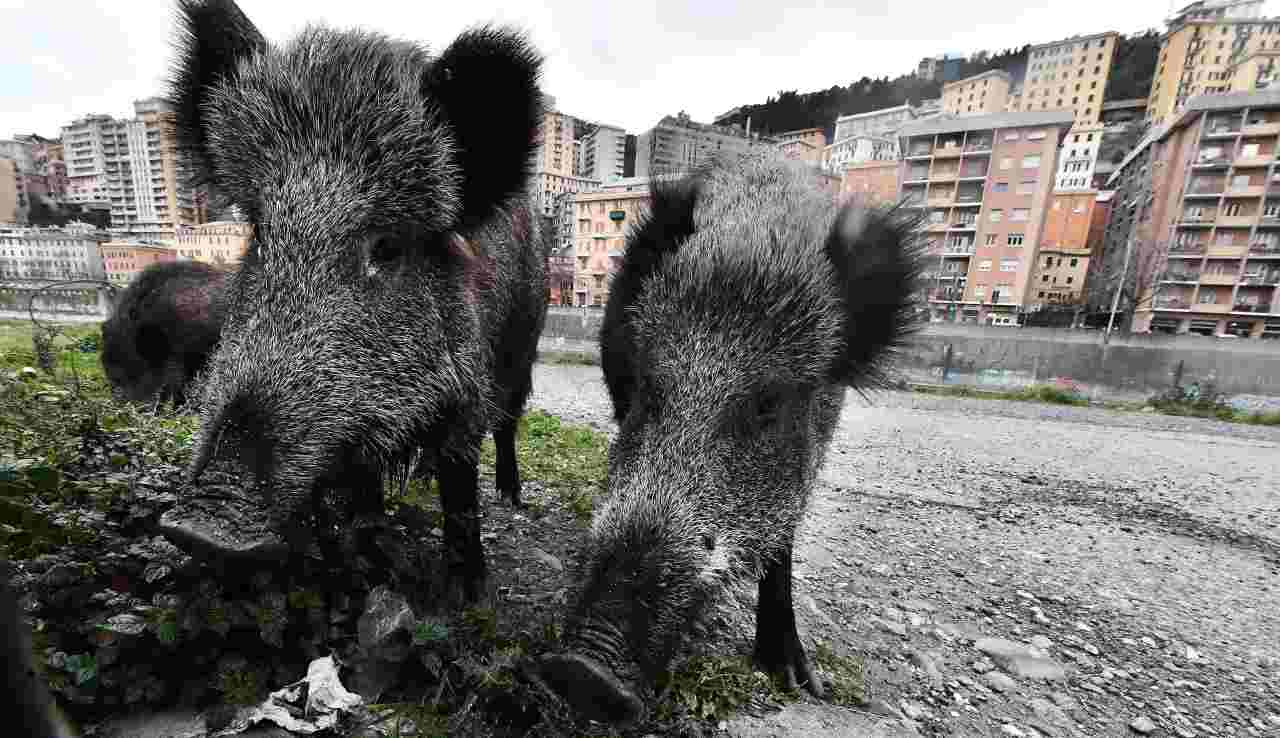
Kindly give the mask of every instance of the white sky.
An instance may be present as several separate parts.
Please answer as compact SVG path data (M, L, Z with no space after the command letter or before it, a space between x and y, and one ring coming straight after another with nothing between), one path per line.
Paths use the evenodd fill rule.
M1175 4L1164 0L989 1L825 2L818 0L731 2L712 0L606 3L589 0L550 0L543 2L360 0L239 0L245 12L271 41L281 42L308 21L339 27L362 26L424 43L439 51L465 26L484 21L512 22L526 28L547 58L543 85L563 112L641 133L665 115L683 111L704 122L736 105L759 102L783 89L809 91L847 84L865 75L893 77L911 71L923 55L994 50L1108 30L1130 33L1161 25ZM160 94L169 59L174 4L165 0L0 0L0 136L32 132L55 137L61 125L90 112L132 116L132 100Z

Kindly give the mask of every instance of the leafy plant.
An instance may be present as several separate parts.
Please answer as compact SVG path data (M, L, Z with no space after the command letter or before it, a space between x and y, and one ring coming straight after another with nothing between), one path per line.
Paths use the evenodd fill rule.
M658 707L658 717L669 720L678 707L694 718L708 720L721 720L749 702L754 696L772 693L772 683L767 675L754 669L749 659L741 656L696 656L689 659L666 678L667 697Z
M449 628L442 622L431 620L424 620L416 625L413 637L413 644L421 646L446 640L449 635Z
M97 676L97 665L94 656L88 653L69 655L63 665L63 670L72 675L76 686L83 686L93 681Z
M826 644L820 642L813 651L813 664L827 676L828 698L837 705L856 706L865 702L865 686L862 660L857 658L840 656Z
M522 474L537 479L561 498L580 520L590 520L596 497L604 492L607 476L607 437L589 428L564 423L557 417L541 410L532 410L520 419L517 431L516 454ZM487 440L482 448L481 463L485 472L493 474L495 465L495 450L491 441Z
M260 693L260 687L255 673L251 671L228 670L219 673L217 688L223 695L224 701L231 705L251 705L257 703Z

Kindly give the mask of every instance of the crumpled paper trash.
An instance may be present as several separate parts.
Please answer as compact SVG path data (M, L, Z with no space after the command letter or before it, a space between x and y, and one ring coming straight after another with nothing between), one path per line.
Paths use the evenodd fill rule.
M338 676L338 666L331 655L310 662L306 678L271 693L263 703L238 714L226 728L213 734L212 738L237 735L260 721L269 721L290 732L307 735L330 729L336 725L341 713L359 707L363 701L360 696L347 690L341 683Z

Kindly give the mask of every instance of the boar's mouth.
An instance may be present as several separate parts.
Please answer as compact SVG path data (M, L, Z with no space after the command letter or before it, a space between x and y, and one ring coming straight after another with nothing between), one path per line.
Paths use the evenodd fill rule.
M618 724L630 723L639 719L643 711L643 701L605 665L589 657L578 654L555 654L542 657L539 667L542 677L574 710L577 714L596 721Z

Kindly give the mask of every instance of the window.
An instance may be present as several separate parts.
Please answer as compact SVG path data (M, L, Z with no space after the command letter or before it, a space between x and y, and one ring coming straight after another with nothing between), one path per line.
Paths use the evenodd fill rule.
M1075 277L1071 276L1067 276L1066 279L1066 283L1068 284L1072 284Z
M980 271L987 272L991 271L992 267L992 260L987 259L979 261L978 270Z
M1007 237L1007 245L1015 247L1021 246L1023 245L1024 235L1023 233L1009 233Z
M1029 132L1027 136L1027 140L1043 140L1046 136L1045 132L1041 130Z
M975 298L980 300L985 297L986 291L985 285L976 285L974 288L973 295Z
M1003 193L1007 192L1009 186L1008 182L996 182L993 187L993 191L997 193Z
M1201 304L1212 304L1216 302L1216 291L1212 289L1202 289L1200 293L1198 302Z
M1045 274L1047 275L1042 275L1042 283L1047 283L1049 280L1049 275Z
M1025 208L1016 208L1011 211L1010 221L1017 222L1026 222L1029 218L1029 209Z
M1003 217L1003 209L994 209L990 211L990 221L994 223L995 222L1000 222Z
M1078 264L1078 258L1072 258L1069 265L1072 267L1076 267Z
M1034 194L1036 186L1036 182L1033 180L1023 180L1018 187L1017 193L1021 195L1030 195Z
M1041 161L1041 155L1028 155L1023 157L1022 162L1022 168L1029 169L1039 168Z
M1002 170L1007 170L1012 168L1013 162L1012 158L1000 158L999 168Z
M992 246L996 244L997 234L989 234L986 236L985 245L988 246Z
M1019 261L1018 259L1001 259L1000 264L1000 272L1016 272L1018 267Z

